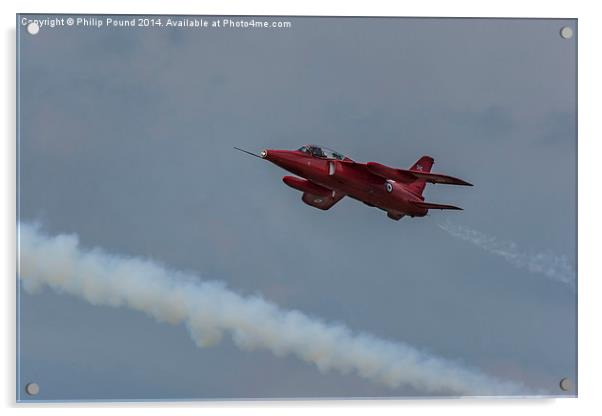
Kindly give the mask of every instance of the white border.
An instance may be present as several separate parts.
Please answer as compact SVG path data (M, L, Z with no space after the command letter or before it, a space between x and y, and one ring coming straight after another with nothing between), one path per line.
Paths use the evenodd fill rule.
M532 414L589 414L602 407L602 402L596 388L600 384L598 376L602 346L600 340L600 283L602 271L595 259L600 232L600 217L596 213L602 206L600 200L600 142L602 138L599 119L600 78L602 73L600 48L602 16L597 12L594 1L561 1L529 2L525 0L507 0L495 2L452 0L398 2L338 0L334 1L299 0L283 2L262 0L202 1L191 2L184 0L129 2L112 0L80 2L61 0L50 1L2 1L3 54L2 77L4 96L1 102L4 131L1 191L4 203L0 204L4 223L1 253L4 267L3 308L5 315L2 320L3 335L1 344L4 369L1 380L2 403L11 415L17 408L26 413L41 410L49 414L78 413L104 414L109 406L112 411L118 408L129 414L164 414L167 408L178 414L197 414L200 409L229 414L239 413L242 407L253 414L275 414L279 413L304 414L309 411L324 414L335 411L356 414L372 411L397 414L401 411L442 412L452 415L482 414L505 414L516 411L527 411ZM502 17L541 17L578 18L579 58L579 357L579 399L519 400L432 400L388 401L217 402L126 404L15 405L15 117L15 16L16 12L45 13L130 13L148 14L316 15Z

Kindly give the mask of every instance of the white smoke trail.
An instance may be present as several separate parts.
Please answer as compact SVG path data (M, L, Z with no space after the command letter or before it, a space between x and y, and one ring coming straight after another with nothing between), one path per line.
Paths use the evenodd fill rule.
M49 236L42 234L36 226L21 223L19 231L19 274L24 288L30 292L48 285L57 292L78 296L95 305L123 306L146 313L158 320L175 324L184 323L198 346L202 347L218 342L224 333L230 334L237 345L243 349L266 348L278 356L292 354L305 361L316 365L320 371L336 370L342 373L355 372L360 376L393 388L405 384L428 393L471 395L499 395L528 394L526 388L520 384L499 380L445 359L426 354L406 344L382 340L365 333L353 333L345 326L327 323L294 310L285 310L259 297L242 297L218 282L201 281L195 276L168 269L150 260L112 255L98 249L86 250L79 247L78 238L74 235Z
M550 252L530 253L526 253L513 242L503 241L473 229L447 222L438 226L453 236L473 244L492 254L500 256L516 267L526 269L531 272L544 275L549 278L568 285L574 289L575 281L575 272L567 257L563 255L557 255Z

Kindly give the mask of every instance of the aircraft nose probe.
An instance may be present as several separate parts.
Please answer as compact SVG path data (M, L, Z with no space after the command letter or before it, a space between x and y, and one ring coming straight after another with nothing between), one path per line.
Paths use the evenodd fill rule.
M259 158L265 159L266 158L268 153L267 150L263 150L259 155L248 151L237 147L234 147L234 150L235 149L253 156Z

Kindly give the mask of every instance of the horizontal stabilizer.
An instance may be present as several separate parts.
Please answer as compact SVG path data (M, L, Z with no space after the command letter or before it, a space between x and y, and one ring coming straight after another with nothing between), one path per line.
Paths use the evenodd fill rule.
M463 180L446 175L433 173L426 173L421 171L392 168L382 164L374 162L369 162L365 165L369 171L375 175L402 183L411 183L419 180L423 180L426 182L435 184L437 183L454 185L473 186L473 185Z
M473 186L472 184L461 179L453 177L447 175L432 173L426 173L411 171L406 171L418 179L422 179L429 183L438 184L436 183L443 184L455 185L468 186Z
M418 207L426 209L430 209L451 210L463 210L462 208L450 205L440 204L431 203L427 202L412 202L412 204Z

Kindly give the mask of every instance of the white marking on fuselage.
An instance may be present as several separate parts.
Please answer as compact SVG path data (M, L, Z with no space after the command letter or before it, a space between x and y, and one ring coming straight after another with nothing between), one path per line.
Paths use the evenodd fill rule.
M330 176L334 175L336 170L335 163L331 161L329 163L329 174Z

